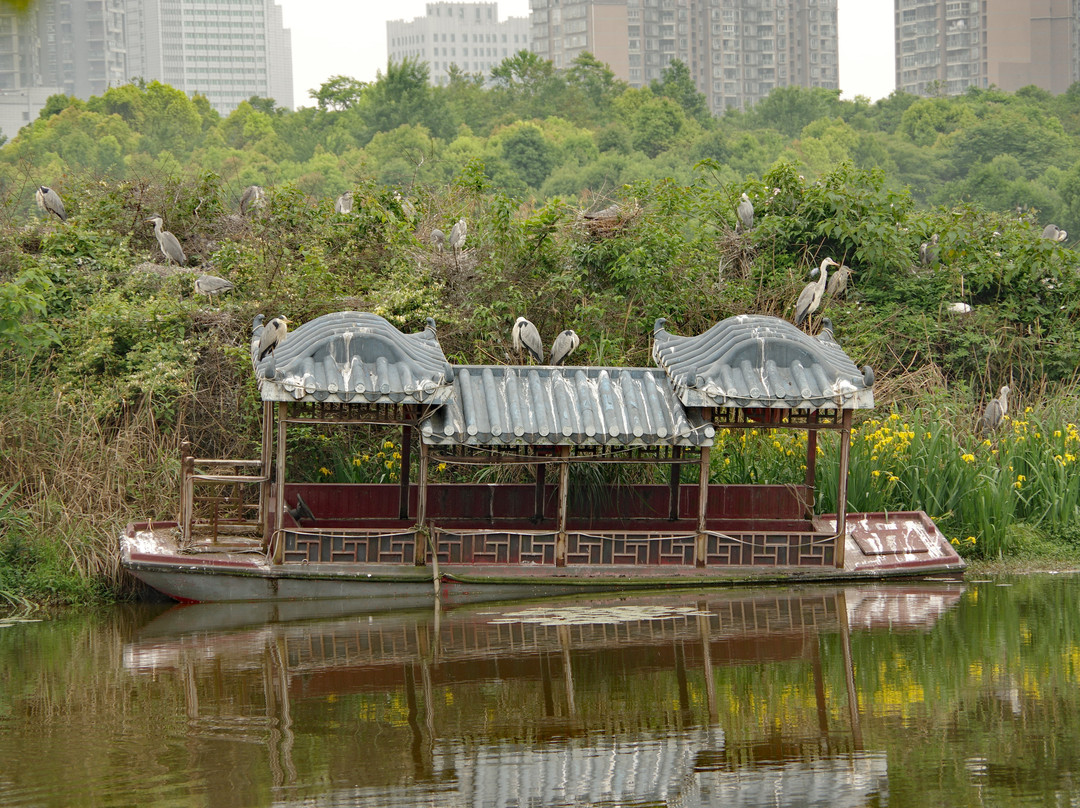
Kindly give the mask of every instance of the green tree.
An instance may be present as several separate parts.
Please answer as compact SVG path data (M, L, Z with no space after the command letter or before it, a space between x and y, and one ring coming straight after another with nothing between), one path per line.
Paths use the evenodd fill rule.
M703 124L710 120L711 116L708 107L706 98L697 88L686 64L679 60L672 60L669 65L662 70L660 81L653 80L649 86L656 96L670 98L682 108L686 116Z
M325 111L338 111L352 108L358 105L365 89L369 85L354 78L341 75L333 75L317 89L309 90L309 95L314 98L319 109Z
M522 124L502 139L501 156L508 166L532 189L538 189L550 174L555 165L555 151L553 146L547 142L539 127L532 124Z

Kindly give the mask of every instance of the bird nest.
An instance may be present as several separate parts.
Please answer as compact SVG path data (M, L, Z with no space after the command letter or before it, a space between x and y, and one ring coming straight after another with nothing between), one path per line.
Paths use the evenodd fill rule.
M161 277L170 277L175 275L192 274L202 270L178 266L171 264L159 264L151 262L143 262L133 266L133 272L151 274Z
M753 261L756 256L756 250L747 232L738 233L725 223L721 227L718 241L719 263L718 274L721 280L734 278L745 279L750 277Z
M596 213L581 213L579 220L588 238L595 240L600 240L612 238L625 228L631 225L640 217L642 210L638 204L627 206L612 206Z

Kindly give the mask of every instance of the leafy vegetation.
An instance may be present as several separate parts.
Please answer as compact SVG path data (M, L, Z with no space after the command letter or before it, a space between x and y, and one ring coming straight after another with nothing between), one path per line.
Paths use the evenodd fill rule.
M648 365L652 322L662 316L677 333L699 333L724 317L749 312L788 316L811 268L828 255L853 268L848 294L825 302L838 337L855 361L875 368L878 399L911 425L910 454L887 462L855 441L855 507L924 507L976 553L1010 552L1020 528L1068 544L1077 504L1070 446L1019 444L1009 430L1025 419L1042 435L1068 434L1077 410L1072 381L1080 359L1080 277L1072 248L1039 236L1044 222L1080 227L1080 117L1074 112L1076 94L978 92L956 99L893 96L875 104L797 88L780 89L752 110L709 119L678 64L650 88L627 89L590 56L561 71L529 54L517 54L494 71L492 87L460 73L445 87L428 87L423 65L393 65L371 85L338 76L315 92L316 106L290 113L256 98L222 119L202 100L155 83L116 88L88 101L54 97L38 119L0 149L0 430L2 513L15 526L0 530L0 556L71 573L77 580L117 582L114 529L129 517L172 518L181 438L203 456L249 456L259 439L246 347L253 315L286 313L295 323L344 308L373 311L412 331L434 316L445 353L457 362L508 362L510 324L524 313L549 337L570 326L582 336L582 363ZM394 479L394 450L378 459L379 446L336 448L314 443L296 458L311 479ZM803 478L797 438L757 453L716 452L716 479ZM1014 420L989 448L973 440L974 412L1006 382L1037 417ZM186 268L164 267L147 217L158 212L190 256ZM70 216L64 224L33 209L33 188L45 181L62 194ZM236 290L211 304L193 294L193 280L207 270L232 280ZM464 217L470 226L465 251L436 250L430 236ZM266 207L248 218L236 212L241 189L256 182L267 186ZM758 212L752 231L735 233L735 204L746 191ZM8 560L0 592L27 592L10 582L28 579ZM966 485L987 492L981 511L955 493ZM348 188L354 195L352 214L334 213L333 197ZM935 260L921 266L918 245L938 234ZM617 217L591 221L582 212L617 204ZM94 597L93 587L57 598Z

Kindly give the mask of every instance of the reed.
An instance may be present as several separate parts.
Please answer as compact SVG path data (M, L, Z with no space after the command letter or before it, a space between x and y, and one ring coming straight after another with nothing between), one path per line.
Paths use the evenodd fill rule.
M1001 557L1016 550L1013 528L1020 522L1050 533L1071 531L1080 513L1080 429L1055 409L1027 410L1007 419L996 434L981 437L946 408L916 409L864 420L851 431L848 510L877 511L920 509L926 511L965 554L984 558ZM798 432L766 430L719 434L712 469L712 480L725 483L800 482L805 474L805 436ZM821 434L816 477L819 510L826 512L836 509L839 435Z

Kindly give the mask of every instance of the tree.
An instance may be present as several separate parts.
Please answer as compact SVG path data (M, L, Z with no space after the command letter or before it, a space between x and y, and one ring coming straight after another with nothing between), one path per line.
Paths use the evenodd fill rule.
M503 139L501 153L506 164L531 188L538 189L550 174L555 165L556 160L553 146L547 142L538 126L532 124L522 124Z
M840 113L839 90L830 90L822 88L805 88L793 86L775 88L768 96L754 106L749 117L760 126L775 129L790 137L797 137L806 125L822 117L834 117Z
M697 88L686 64L679 60L672 60L667 68L663 68L660 81L652 80L650 87L655 95L670 98L680 105L687 116L703 124L707 122L711 117L707 104L706 98Z
M309 90L309 95L315 99L319 109L325 111L339 111L355 107L359 102L364 91L368 85L353 78L341 75L334 75L322 84L318 90Z

